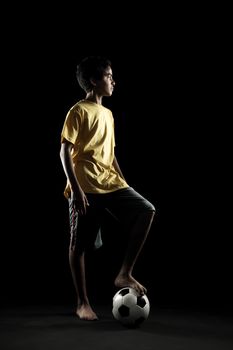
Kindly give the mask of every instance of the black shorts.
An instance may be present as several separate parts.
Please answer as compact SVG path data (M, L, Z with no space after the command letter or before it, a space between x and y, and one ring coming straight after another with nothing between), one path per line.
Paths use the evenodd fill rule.
M69 210L70 232L70 248L73 250L82 251L92 249L97 249L102 246L101 228L101 224L104 212L107 211L126 228L130 228L130 227L136 219L139 213L147 211L155 211L155 207L146 199L131 187L121 189L110 193L102 194L94 194L86 193L89 204L85 215L79 215L72 204L72 200L69 198Z

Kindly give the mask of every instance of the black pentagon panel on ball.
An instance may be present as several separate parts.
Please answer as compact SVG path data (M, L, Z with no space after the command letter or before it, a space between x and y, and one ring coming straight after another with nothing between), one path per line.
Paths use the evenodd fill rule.
M130 312L130 310L127 306L123 305L121 305L118 310L118 311L122 318L123 317L128 317Z
M146 304L146 302L144 298L140 296L138 296L137 299L137 305L143 308Z
M125 288L121 290L119 294L119 295L123 296L129 293L129 291L130 293L129 288Z

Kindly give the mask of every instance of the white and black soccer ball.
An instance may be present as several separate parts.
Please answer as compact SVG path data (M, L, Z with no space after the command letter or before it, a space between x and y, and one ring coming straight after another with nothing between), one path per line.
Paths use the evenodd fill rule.
M148 297L144 294L145 295L139 295L135 289L128 287L126 287L121 289L115 294L113 298L113 302L112 313L115 319L119 321L126 326L137 327L148 318L150 310L150 305Z

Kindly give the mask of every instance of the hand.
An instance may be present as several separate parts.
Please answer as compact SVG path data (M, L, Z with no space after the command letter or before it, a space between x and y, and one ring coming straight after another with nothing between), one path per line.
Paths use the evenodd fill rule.
M87 198L85 194L82 190L79 189L78 191L72 192L71 196L72 204L72 205L77 212L81 215L85 215L87 210L87 206L89 206L89 204Z

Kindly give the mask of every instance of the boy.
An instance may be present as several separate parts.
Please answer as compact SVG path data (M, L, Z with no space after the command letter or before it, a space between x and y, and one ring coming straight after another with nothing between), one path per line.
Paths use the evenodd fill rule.
M114 153L115 142L114 135L114 123L112 112L102 105L102 97L111 96L115 86L112 73L111 63L107 58L96 56L91 56L83 59L77 67L77 79L80 86L86 93L86 97L75 104L67 113L61 135L61 144L60 157L67 181L64 193L69 202L70 236L69 259L72 277L77 295L77 306L76 313L79 318L85 320L94 320L98 319L89 302L86 288L85 269L85 252L93 247L97 248L101 246L101 217L104 210L109 212L122 223L129 233L129 242L122 265L114 283L117 288L122 288L128 286L133 288L140 294L146 293L146 288L133 278L132 273L134 265L144 243L151 226L155 212L154 206L128 185L121 171Z

